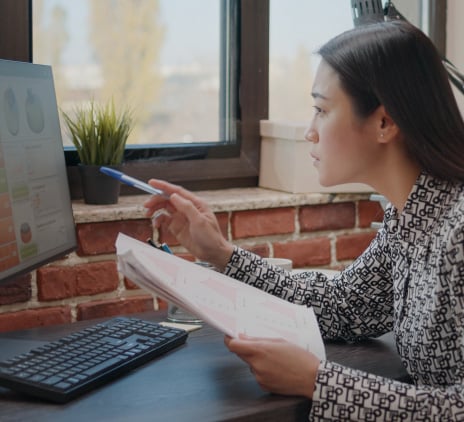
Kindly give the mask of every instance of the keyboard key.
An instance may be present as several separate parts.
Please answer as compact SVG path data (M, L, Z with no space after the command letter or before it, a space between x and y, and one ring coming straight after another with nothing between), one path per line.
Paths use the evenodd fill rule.
M0 363L0 385L9 388L55 402L66 402L162 354L179 346L185 342L189 333L185 331L134 318L118 317L82 330L32 350L28 353L20 355Z

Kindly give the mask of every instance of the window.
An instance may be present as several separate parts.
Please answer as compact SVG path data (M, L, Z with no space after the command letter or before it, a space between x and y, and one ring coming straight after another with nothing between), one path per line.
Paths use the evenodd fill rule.
M192 189L234 186L256 186L259 172L259 120L267 118L268 15L268 0L249 0L245 1L221 0L223 21L221 36L223 48L221 54L223 58L221 62L222 86L227 88L227 95L220 94L221 102L216 106L222 119L221 127L214 146L210 140L195 145L175 144L165 144L160 148L147 149L136 146L127 150L126 171L133 176L145 179L152 177L164 178ZM21 0L17 2L11 1L0 6L11 15L21 15L25 34L30 29L31 7L36 7L36 1ZM7 52L10 58L30 60L30 31L29 36L25 36L20 47ZM79 177L71 157L67 154L68 172L73 197L79 196ZM194 2L187 0L190 4L200 5L202 1ZM12 34L16 32L14 26L10 24ZM123 192L131 189L124 186ZM229 142L233 136L235 142Z
M314 54L318 47L334 36L353 27L352 6L350 0L313 1L307 0L270 0L270 43L269 90L269 119L280 121L293 121L297 123L305 123L309 121L313 113L311 92L312 82L320 58ZM428 34L428 29L425 2L420 0L395 0L394 5L408 21L420 27ZM385 6L385 0L381 3Z
M312 81L319 59L314 53L320 45L335 35L353 27L350 4L350 0L334 0L323 2L292 0L271 0L270 7L270 56L269 79L269 118L278 121L293 121L299 123L308 123L313 114L311 93ZM297 29L289 31L293 27Z
M325 2L305 0L221 0L223 10L221 16L228 10L228 19L222 21L220 37L229 37L229 43L221 42L223 59L236 58L228 62L226 75L222 68L223 87L227 87L229 96L219 95L224 101L215 105L220 116L233 116L235 124L227 129L227 124L217 125L218 138L212 141L210 136L202 135L193 137L207 142L194 145L168 144L157 150L136 147L128 150L128 160L126 166L128 173L138 178L160 177L193 189L217 188L237 186L256 186L258 181L260 140L259 133L259 120L268 118L268 107L273 119L289 118L288 114L280 118L275 102L289 101L302 111L290 116L294 120L308 119L305 108L311 105L305 103L311 84L307 80L315 64L308 67L305 58L311 56L314 49L312 45L299 45L294 56L283 58L283 67L297 69L298 60L305 62L301 86L286 88L284 84L286 78L276 79L279 69L274 59L281 39L290 45L289 33L300 32L305 39L313 39L314 34L312 25L295 23L291 28L280 27L276 17L283 18L300 10L299 15L305 22L312 17L321 21L325 18L319 13L320 5ZM41 0L3 0L0 4L0 39L9 41L0 43L0 57L18 60L32 60L32 6L36 7ZM394 4L412 23L417 18L421 24L426 20L428 32L443 52L444 45L446 0L418 0L414 2L398 0ZM79 195L78 176L71 159L68 172L73 195ZM349 0L336 0L342 7L346 7L348 16L343 18L343 26L352 27ZM338 18L327 15L328 22L322 24L327 27L333 27ZM186 0L191 4L198 5L199 11L203 0ZM284 11L277 15L278 9L284 7ZM229 89L236 82L235 90ZM272 57L270 63L269 43ZM233 136L236 142L229 142Z
M230 23L236 20L238 2L221 0L108 0L81 0L77 2L66 0L35 0L33 4L33 63L52 64L58 103L62 110L71 115L76 106L88 103L92 99L100 103L112 99L117 106L132 108L136 124L128 140L129 145L235 144L236 96L236 59L237 28ZM65 129L63 139L64 146L73 146Z

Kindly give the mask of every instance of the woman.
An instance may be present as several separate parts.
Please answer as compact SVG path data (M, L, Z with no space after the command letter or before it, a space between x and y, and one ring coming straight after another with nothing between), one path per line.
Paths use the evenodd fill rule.
M360 27L337 36L320 49L321 61L313 85L315 112L305 138L313 144L311 155L318 170L320 183L327 186L351 182L367 183L389 200L382 227L368 249L352 264L331 280L316 271L293 275L289 273L267 276L273 283L260 283L263 270L253 271L256 266L264 266L260 258L227 242L221 235L215 217L206 204L187 190L153 179L150 184L171 194L169 202L155 196L145 204L148 216L163 207L171 213L156 219L154 225L168 228L192 254L222 269L226 274L298 304L314 307L323 337L330 339L341 338L349 341L378 336L393 330L399 354L414 384L406 384L348 368L329 361L319 361L314 355L284 341L247 338L225 338L227 347L248 363L262 389L276 393L308 396L312 401L310 420L417 420L456 421L464 418L464 125L438 53L428 38L416 28L405 22L395 21Z

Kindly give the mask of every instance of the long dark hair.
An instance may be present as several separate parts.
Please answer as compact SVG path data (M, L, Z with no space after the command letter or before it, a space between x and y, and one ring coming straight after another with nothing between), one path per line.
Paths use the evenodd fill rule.
M443 179L464 181L464 123L439 54L430 39L413 25L403 21L390 21L358 27L337 36L321 47L318 52L322 59L334 69L340 78L342 88L351 99L356 114L361 118L368 117L381 103L403 133L408 153L426 172Z

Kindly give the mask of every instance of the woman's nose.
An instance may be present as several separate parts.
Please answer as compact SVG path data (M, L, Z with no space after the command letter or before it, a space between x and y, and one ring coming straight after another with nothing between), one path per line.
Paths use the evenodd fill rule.
M305 131L305 140L310 142L312 143L316 143L318 142L318 138L317 133L311 126Z

